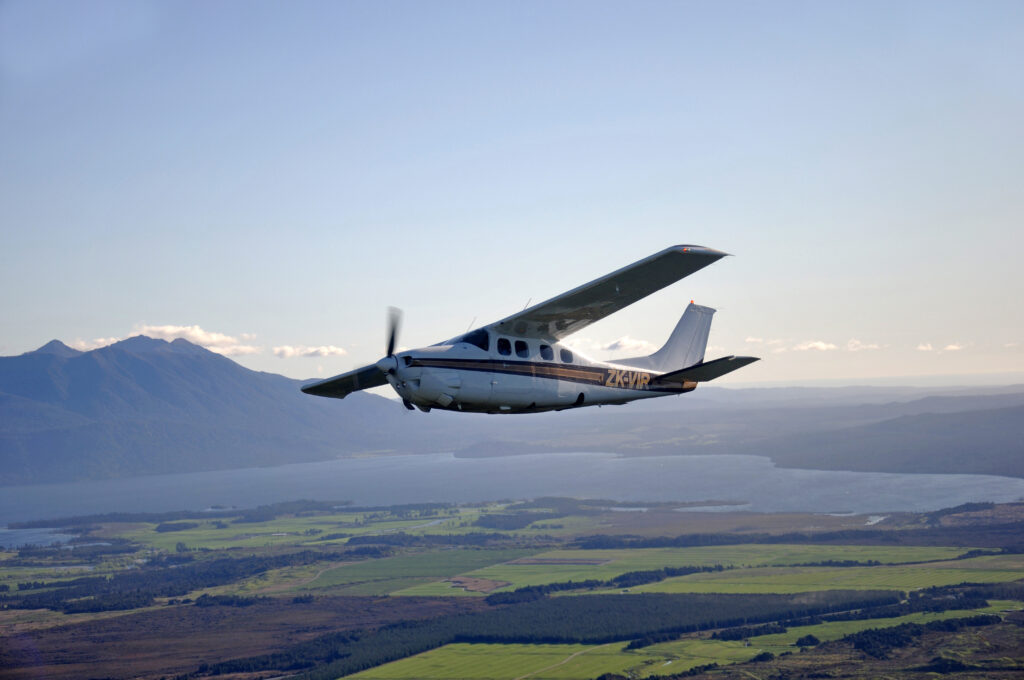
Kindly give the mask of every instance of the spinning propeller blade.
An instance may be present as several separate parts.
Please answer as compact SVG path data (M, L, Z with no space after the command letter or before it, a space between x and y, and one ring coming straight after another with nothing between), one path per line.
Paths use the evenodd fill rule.
M402 313L398 308L393 307L389 307L388 312L388 336L386 356L391 357L394 353L397 340L397 335L400 325Z

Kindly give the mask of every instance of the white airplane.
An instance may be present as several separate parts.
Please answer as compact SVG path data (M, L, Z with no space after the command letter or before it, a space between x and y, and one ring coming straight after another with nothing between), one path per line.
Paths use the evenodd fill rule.
M410 411L415 407L427 413L433 408L456 411L494 413L530 413L598 405L619 405L635 400L690 392L701 382L707 382L758 360L754 357L729 356L704 363L704 355L714 309L690 303L664 346L651 355L606 362L588 359L560 342L571 334L695 272L728 254L701 246L675 245L574 289L501 320L436 345L395 353L399 312L392 310L386 356L376 363L301 387L306 394L342 399L352 392L390 384Z

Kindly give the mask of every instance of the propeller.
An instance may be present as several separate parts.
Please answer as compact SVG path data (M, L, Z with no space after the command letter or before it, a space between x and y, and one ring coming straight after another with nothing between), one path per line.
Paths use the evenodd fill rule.
M400 328L402 315L401 310L395 307L388 307L388 326L386 356L377 363L378 368L387 376L388 381L394 384L395 378L394 376L398 367L398 362L394 354L397 343L397 336ZM411 412L414 408L411 402L403 398L402 401L404 407Z
M397 342L397 336L401 320L401 311L394 307L389 307L388 311L386 356L380 359L376 364L379 370L384 373L388 381L393 384L398 367L398 360L394 353Z
M388 307L388 336L386 356L390 357L393 356L396 344L398 331L400 326L402 313L401 310L395 307Z

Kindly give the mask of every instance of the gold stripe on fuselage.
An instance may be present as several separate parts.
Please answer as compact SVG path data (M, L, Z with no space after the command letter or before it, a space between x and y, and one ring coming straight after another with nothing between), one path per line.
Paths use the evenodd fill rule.
M412 366L455 369L490 372L555 379L594 384L612 388L647 391L649 390L669 392L692 389L689 385L668 385L658 384L654 381L658 374L644 371L603 367L570 366L544 363L494 360L440 359L422 359L413 359Z

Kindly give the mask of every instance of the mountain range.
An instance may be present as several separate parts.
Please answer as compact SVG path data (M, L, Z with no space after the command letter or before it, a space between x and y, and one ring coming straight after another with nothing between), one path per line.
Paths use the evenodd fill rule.
M1001 474L1024 477L1024 387L933 389L897 387L730 389L703 386L693 394L609 407L522 416L408 412L393 400L366 393L353 394L342 401L310 397L298 391L302 381L248 369L227 358L181 339L170 342L139 336L83 353L55 340L20 356L0 357L0 486L299 463L345 456L448 451L465 457L543 452L606 451L629 455L731 454L767 455L783 466L824 469Z
M317 460L409 443L387 436L402 415L384 398L368 394L353 395L340 410L324 400L314 400L300 393L300 382L279 375L252 371L220 355L180 339L170 342L138 336L90 352L79 352L55 340L37 350L15 357L0 357L0 484L101 478L270 465Z

